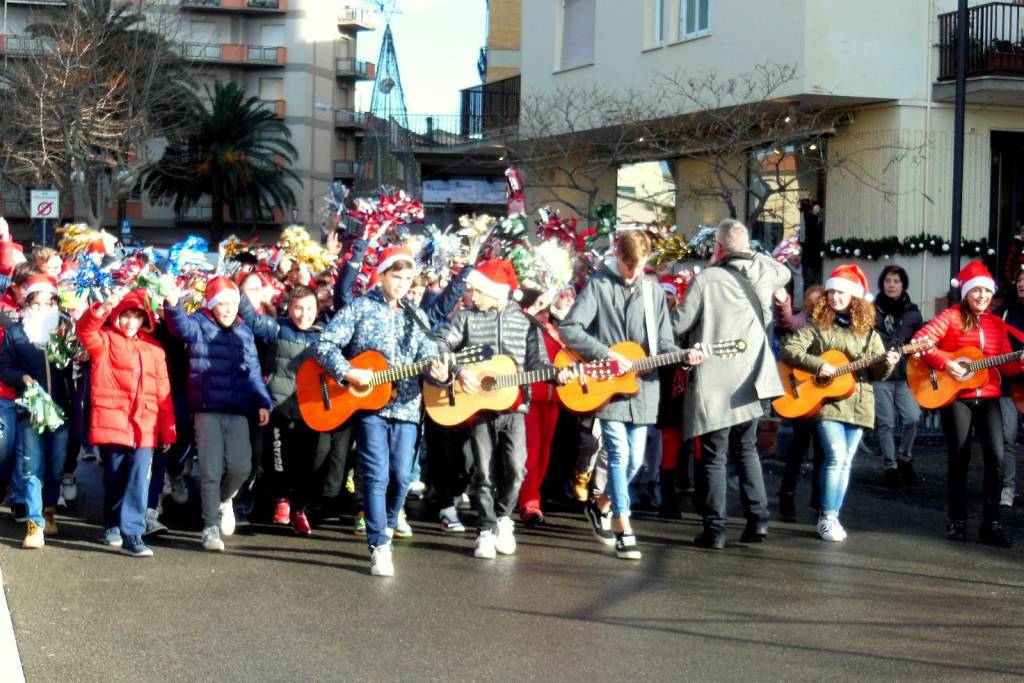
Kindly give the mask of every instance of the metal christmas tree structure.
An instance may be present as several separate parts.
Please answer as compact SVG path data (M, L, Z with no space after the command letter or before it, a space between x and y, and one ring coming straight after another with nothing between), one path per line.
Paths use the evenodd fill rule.
M412 151L412 138L408 126L408 117L390 23L388 20L381 45L369 112L366 121L366 131L362 144L356 182L356 193L362 195L373 193L383 186L389 186L405 190L410 196L419 197L420 189L416 164Z

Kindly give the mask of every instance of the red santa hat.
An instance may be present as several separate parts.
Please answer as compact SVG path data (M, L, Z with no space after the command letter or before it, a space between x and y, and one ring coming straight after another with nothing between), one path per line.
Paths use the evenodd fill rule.
M864 299L870 302L875 298L869 293L867 279L862 269L854 264L841 264L834 269L825 283L825 289L847 293L855 297Z
M994 278L981 260L973 260L964 267L959 273L956 278L951 279L951 285L954 287L959 287L962 295L966 295L971 289L978 287L984 287L994 293L996 289Z
M211 310L219 303L232 300L237 304L240 300L240 292L238 286L226 276L216 276L208 281L205 292L206 307Z
M416 266L415 258L411 250L405 247L399 246L393 246L385 249L381 252L376 269L377 276L383 273L400 261L405 261L414 267Z
M23 248L20 244L10 241L0 241L0 274L9 275L13 272L13 268L26 260L23 252Z
M54 296L58 294L56 281L48 275L44 274L37 274L30 277L26 285L24 292L24 296L26 300L33 294L39 292L48 293Z
M491 259L481 263L465 278L468 286L496 299L504 301L508 299L512 293L518 291L518 279L511 261L504 259Z

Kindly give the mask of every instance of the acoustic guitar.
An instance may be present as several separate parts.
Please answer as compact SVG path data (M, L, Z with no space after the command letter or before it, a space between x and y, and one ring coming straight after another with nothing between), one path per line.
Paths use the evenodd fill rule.
M301 416L308 427L321 432L332 431L343 424L356 412L362 410L380 410L392 399L392 382L415 377L426 371L437 358L433 358L389 369L385 356L376 351L368 350L348 360L354 368L372 370L371 381L365 385L355 385L347 382L339 384L313 357L302 363L296 375L296 395ZM470 363L490 358L493 352L489 346L473 346L454 354L455 363Z
M488 360L474 364L469 368L477 377L481 387L478 394L466 394L457 381L445 386L424 383L423 396L426 413L436 423L443 426L454 426L467 423L483 411L502 412L516 409L522 402L521 386L554 379L561 369L557 367L550 367L528 372L520 372L514 359L506 355L495 355ZM608 376L613 370L611 363L606 360L592 363L575 363L571 366L574 374L597 378Z
M976 389L985 385L989 380L989 369L1007 362L1021 360L1024 355L1024 350L986 358L980 349L973 347L963 347L951 353L953 360L960 362L968 370L968 375L962 380L956 380L945 371L931 369L921 358L913 358L908 362L907 381L916 401L925 409L935 409L944 407L953 402L959 392L965 389Z
M556 388L561 401L566 408L577 413L588 413L598 410L616 396L636 394L639 390L637 376L666 365L681 364L688 350L659 354L648 357L639 343L628 341L613 345L611 349L631 361L630 371L624 372L616 361L604 361L600 373L580 373L571 383ZM707 356L727 356L736 355L746 350L747 344L743 339L716 342L710 345L701 345L701 349ZM565 348L558 352L553 362L556 367L566 367L578 362L578 358Z
M816 414L822 407L826 401L845 399L853 394L857 385L854 373L884 361L886 354L869 357L853 362L842 351L830 350L818 357L833 366L837 372L829 379L824 379L813 373L779 362L778 367L785 394L772 402L773 407L780 416L790 419L808 418ZM901 355L915 354L931 349L935 344L931 339L923 338L896 348Z

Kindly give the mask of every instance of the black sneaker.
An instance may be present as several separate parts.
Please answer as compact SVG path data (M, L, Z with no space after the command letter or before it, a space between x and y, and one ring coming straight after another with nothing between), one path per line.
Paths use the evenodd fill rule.
M890 488L895 489L900 489L903 485L903 481L897 468L893 468L891 469L887 469L885 475L885 485Z
M950 540L959 541L967 541L966 525L966 521L951 521L953 520L947 522L946 538Z
M795 492L780 492L779 495L778 507L780 516L784 521L795 521L796 517L795 496Z
M915 472L911 461L898 462L897 469L898 473L902 482L906 486L915 486L918 482L918 478Z
M615 534L615 546L617 558L626 559L637 560L641 559L641 552L636 546L636 538L634 534Z
M694 538L694 544L699 547L718 550L725 548L726 543L724 535L720 535L706 530Z
M1004 533L999 522L994 522L986 525L984 523L979 530L978 542L985 544L1003 548L1009 548L1013 546L1013 540Z
M767 526L747 526L744 530L739 540L744 543L760 543L767 537L768 533Z
M593 531L598 540L607 545L613 545L616 541L615 535L611 529L611 515L610 510L604 514L600 512L595 501L590 501L585 505L584 512L585 516L590 523Z

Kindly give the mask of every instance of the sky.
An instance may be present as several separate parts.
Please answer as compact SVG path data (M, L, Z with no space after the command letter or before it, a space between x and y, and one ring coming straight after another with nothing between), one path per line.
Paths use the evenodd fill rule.
M459 89L480 84L476 66L480 47L484 44L486 0L397 0L398 13L392 16L391 25L408 114L459 114ZM378 30L360 32L358 39L357 58L377 63L385 24L383 16L375 13L372 20ZM357 85L357 103L360 109L369 109L373 82ZM376 3L366 2L362 6L368 7Z

